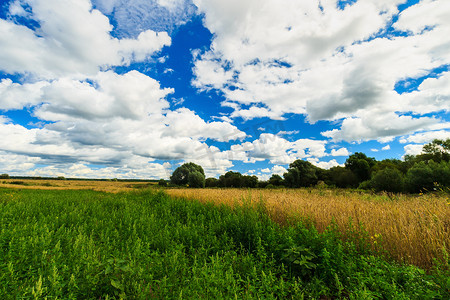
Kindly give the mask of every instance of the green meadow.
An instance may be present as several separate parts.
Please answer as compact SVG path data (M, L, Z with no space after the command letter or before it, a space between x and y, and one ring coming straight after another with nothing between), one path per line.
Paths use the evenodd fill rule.
M0 189L0 299L450 299L450 275L448 258L436 262L433 268L426 271L415 266L400 264L380 255L373 253L361 227L355 225L353 238L344 238L332 225L321 234L310 224L297 221L281 226L272 221L263 205L255 207L244 203L234 208L171 197L161 191L145 190L113 194L86 190L30 190Z

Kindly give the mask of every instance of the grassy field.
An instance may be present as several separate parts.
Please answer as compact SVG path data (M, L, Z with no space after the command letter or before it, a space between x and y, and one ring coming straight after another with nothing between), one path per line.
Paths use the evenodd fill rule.
M450 250L450 201L447 194L438 195L432 194L410 196L406 195L377 195L341 190L300 189L253 190L241 189L172 189L167 191L170 195L207 202L224 204L234 206L244 201L254 203L263 203L267 209L272 220L280 224L285 224L287 219L306 219L314 224L319 232L324 232L329 225L334 223L344 237L355 233L361 228L367 233L366 237L373 249L393 257L398 261L402 261L426 268L430 268L436 258L443 259Z
M141 188L147 188L156 184L152 182L139 182L117 181L111 180L107 181L91 180L54 180L44 179L46 180L38 179L0 179L0 188L9 188L32 189L59 190L90 190L107 192L118 193L116 192L130 191Z
M281 226L271 219L264 205L251 206L249 202L234 207L173 198L162 192L146 190L132 192L108 193L91 191L58 190L0 189L0 299L304 299L333 299L337 298L366 299L448 299L450 295L448 261L428 272L414 266L392 263L375 256L369 245L357 237L343 239L339 231L331 228L320 233L313 227L300 223Z

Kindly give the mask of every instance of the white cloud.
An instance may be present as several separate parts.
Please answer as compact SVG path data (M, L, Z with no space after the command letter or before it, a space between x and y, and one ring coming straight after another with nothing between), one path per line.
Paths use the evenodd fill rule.
M241 117L245 120L263 117L279 119L286 113L304 114L311 123L321 120L342 120L342 128L324 133L335 140L360 141L370 140L389 141L398 136L424 130L443 121L436 118L420 117L424 114L448 110L448 74L443 74L439 79L426 79L417 92L398 94L394 89L398 82L427 75L433 69L450 63L450 23L447 17L450 12L450 5L445 0L423 1L404 10L393 25L395 29L407 32L407 36L390 36L380 37L398 12L397 6L405 1L380 1L376 0L358 1L342 10L338 9L335 1L314 1L280 2L275 0L261 1L244 1L196 0L195 3L205 15L205 25L215 35L210 51L196 57L194 71L195 76L194 85L201 89L220 89L227 99L222 104L234 108L231 118ZM417 114L414 118L406 116L410 112ZM250 105L245 109L241 109L241 105Z
M276 174L282 176L283 176L283 174L287 172L287 169L282 166L276 165L272 167L271 172L272 174Z
M432 131L421 133L419 133L400 139L400 143L428 143L435 139L441 139L445 140L450 138L450 132L446 130L440 130L438 131Z
M42 96L42 88L49 84L46 82L41 82L34 84L23 84L13 83L11 79L2 79L0 82L0 109L5 110L10 110L15 109L20 110L27 106L31 106L39 104L41 100Z
M191 0L92 0L93 4L101 11L105 14L111 15L117 24L116 32L122 36L136 36L141 32L149 29L158 32L167 32L172 33L177 27L186 23L196 14L196 9Z
M399 116L394 113L387 113L383 115L366 116L361 118L348 118L343 121L340 129L334 129L330 131L323 132L322 135L331 138L335 141L349 140L354 141L364 141L376 139L380 141L384 141L392 139L395 136L401 135L427 128L439 122L439 120L437 119L427 117L415 118L408 116Z
M339 149L338 150L334 149L331 150L331 154L329 155L334 156L349 156L350 154L347 148L343 147Z
M391 149L390 146L391 145L387 145L381 148L383 149L381 150L386 151Z
M423 145L411 144L404 146L405 155L417 155L421 153L422 151Z
M325 169L329 169L333 167L340 166L342 166L342 164L340 164L334 159L327 162L325 161L320 161L319 159L315 158L308 158L307 161L320 168Z
M152 159L182 159L201 162L208 174L217 175L233 165L226 152L220 152L217 148L208 146L203 142L208 139L224 142L245 138L246 134L227 122L206 122L194 112L186 108L180 108L174 111L169 110L169 104L165 98L173 90L162 89L157 81L135 70L121 75L110 71L101 72L87 81L62 78L45 84L41 82L20 86L7 81L1 83L5 85L7 92L19 94L29 101L18 102L21 106L41 104L33 107L35 116L49 123L40 128L29 129L11 122L3 117L0 124L0 149L11 154L24 155L38 158L48 164L67 164L85 162L88 169L90 164L130 166L130 158L140 162L120 176L131 176L136 173L145 176L152 170L159 173L158 169L150 168Z
M79 76L96 74L103 67L129 64L132 61L141 61L166 45L170 45L172 39L165 33L158 33L148 30L140 33L136 39L118 39L111 36L112 27L107 17L102 14L97 10L93 9L90 0L23 0L23 3L30 5L32 9L32 19L40 24L39 28L34 30L0 18L0 70L10 73L30 73L39 78L53 78L61 76ZM14 8L11 13L18 12Z
M258 139L251 142L247 142L231 146L229 153L230 159L235 160L241 160L250 162L268 160L274 164L288 164L297 159L312 157L322 157L326 156L325 149L326 141L322 141L309 139L301 139L291 142L277 135L262 133Z

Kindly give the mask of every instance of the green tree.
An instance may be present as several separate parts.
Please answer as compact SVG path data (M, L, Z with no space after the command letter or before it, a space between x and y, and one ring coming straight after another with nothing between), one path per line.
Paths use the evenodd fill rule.
M402 172L395 168L386 168L381 170L374 174L368 185L372 188L377 191L382 191L398 193L404 191L404 176Z
M215 178L207 178L205 182L205 187L217 187L219 184L219 180Z
M269 184L273 185L274 186L280 186L284 185L284 181L282 177L281 176L277 174L273 174L270 178L269 180Z
M191 187L191 183L198 187L198 185L204 186L205 176L203 168L200 166L191 162L190 163L186 163L176 169L172 174L170 178L171 183L178 185L185 185L189 184Z
M408 191L413 192L423 192L432 191L439 187L450 187L450 162L441 161L440 163L434 162L433 160L427 161L429 162L423 161L417 163L411 168L407 172L405 180Z
M407 163L398 159L385 159L381 161L377 161L375 165L372 168L372 173L375 173L384 169L388 168L392 169L396 169L400 171L404 174L407 172L408 168L409 168Z
M376 164L376 160L373 158L367 157L364 153L358 152L355 153L349 156L345 163L345 168L346 168L352 171L357 177L359 182L365 181L369 179L370 179L371 172L371 168Z
M241 178L241 185L239 186L243 187L254 188L257 186L258 181L258 177L254 175L250 176L251 175L243 175Z
M417 155L417 159L420 161L425 161L432 160L436 162L446 161L446 162L450 161L450 139L443 140L437 139L435 139L430 143L423 146L422 150L422 154Z
M198 171L194 171L194 172L189 173L188 178L188 183L189 187L196 188L204 188L205 186L205 175Z
M11 177L9 175L5 173L6 174L0 174L0 179L8 179Z
M350 170L340 166L335 166L337 167L332 167L328 172L328 180L324 182L329 185L333 185L340 188L344 188L357 187L358 185L358 179L356 175Z
M163 179L161 179L158 181L158 185L160 186L164 186L163 187L167 186L167 181Z
M318 177L316 173L319 168L311 164L310 162L302 160L297 160L292 163L289 166L288 172L283 175L285 184L288 187L296 188L297 187L308 187L317 184L318 180Z
M233 187L237 188L242 187L242 174L238 172L229 171L223 175L222 174L219 178L219 186L224 187Z

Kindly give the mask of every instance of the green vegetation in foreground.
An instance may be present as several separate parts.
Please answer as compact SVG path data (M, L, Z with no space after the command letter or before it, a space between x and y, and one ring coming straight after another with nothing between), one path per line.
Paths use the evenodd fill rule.
M0 189L0 299L38 298L67 299L199 299L317 298L384 299L450 299L450 285L448 264L436 269L431 275L414 266L395 265L372 255L356 237L354 241L343 242L333 228L322 234L307 226L299 224L286 227L279 227L269 219L263 209L240 208L235 210L184 200L172 199L164 193L148 191L114 194L89 191L53 191Z

